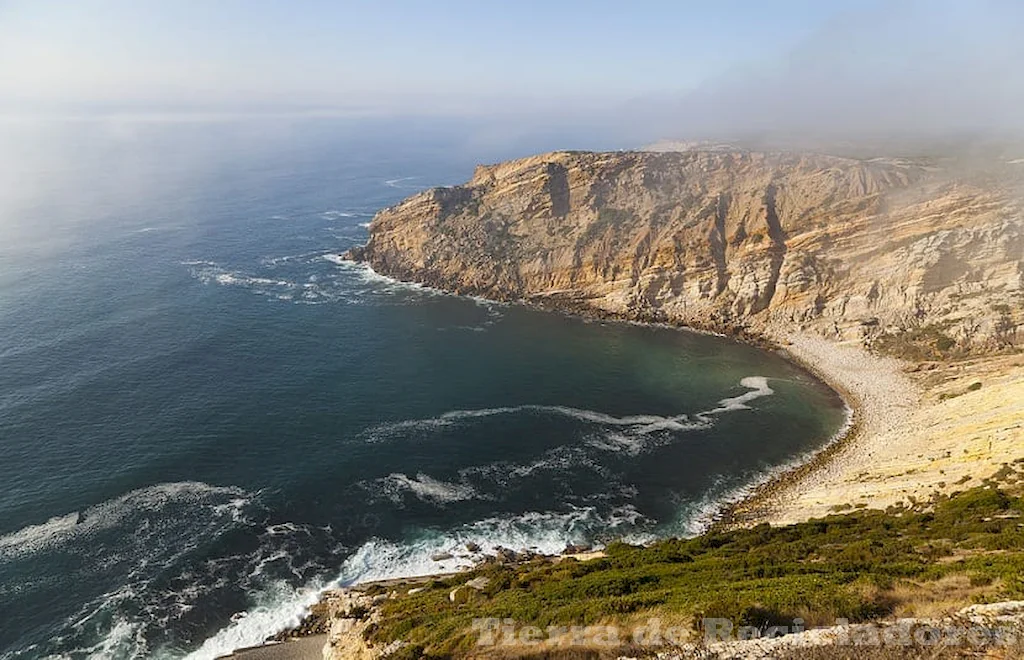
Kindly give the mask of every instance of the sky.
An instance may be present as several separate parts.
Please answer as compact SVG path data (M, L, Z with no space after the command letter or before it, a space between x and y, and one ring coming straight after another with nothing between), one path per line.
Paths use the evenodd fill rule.
M0 0L0 113L29 115L59 112L283 113L310 112L403 115L558 117L562 121L620 122L670 133L718 134L761 130L929 130L1019 127L1024 99L1024 2L1013 0L805 0L633 1L335 0Z
M778 55L861 2L799 0L768 2L726 0L721 2L530 0L503 2L448 0L301 1L233 0L7 0L0 3L0 90L9 102L43 105L80 103L110 106L322 106L391 109L415 102L425 111L481 107L502 103L515 105L614 102L646 94L681 93L740 64Z

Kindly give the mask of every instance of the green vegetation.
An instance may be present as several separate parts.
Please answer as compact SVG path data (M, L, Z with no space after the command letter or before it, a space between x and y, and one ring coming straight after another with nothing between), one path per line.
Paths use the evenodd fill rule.
M665 540L644 548L616 542L607 548L607 557L584 562L539 560L519 566L487 565L465 575L434 581L422 591L388 600L382 606L381 619L367 634L376 644L405 639L404 657L458 657L473 653L476 637L471 628L473 618L514 619L520 626L627 624L641 617L656 616L698 629L702 617L726 617L754 626L789 624L798 616L811 625L832 623L839 616L859 622L896 613L910 614L935 604L933 585L961 585L952 597L946 588L943 602L1024 598L1024 501L990 484L936 501L927 509L892 508L886 512L863 510L787 527L758 526L750 529L716 532L688 540ZM449 602L449 591L480 575L490 578L486 588L464 605Z
M963 390L950 392L943 392L938 396L939 401L943 401L955 398L967 393L977 391L982 388L982 383L975 381Z
M884 334L876 338L872 343L872 348L880 353L912 361L938 360L960 356L956 341L944 332L945 328L936 324L931 324L915 328L909 329L897 334Z

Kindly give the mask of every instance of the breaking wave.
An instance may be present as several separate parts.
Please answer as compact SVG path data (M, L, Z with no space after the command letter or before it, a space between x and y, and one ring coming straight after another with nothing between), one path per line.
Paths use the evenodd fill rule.
M297 622L315 599L327 567L323 560L345 549L334 540L329 529L287 522L260 527L255 521L266 513L259 501L261 495L230 486L215 486L200 482L174 482L138 489L97 505L12 532L0 538L0 594L17 591L60 601L61 580L19 580L29 566L34 574L58 576L75 583L84 598L81 605L61 613L45 645L37 644L0 654L4 658L60 657L65 658L180 658L185 652L162 642L169 627L209 615L227 595L242 591L254 599L228 628L212 638L190 657L212 658L244 645L262 642L270 633ZM251 549L241 554L207 556L210 547L241 534L251 539Z
M112 500L88 508L52 518L44 523L23 528L0 538L0 562L23 558L37 553L69 549L70 545L83 542L103 532L123 528L127 523L144 522L145 526L135 532L148 536L173 533L175 525L174 520L164 520L152 515L165 513L172 508L205 506L213 517L223 522L237 522L241 520L242 512L250 497L246 492L236 488L212 486L201 482L175 482L135 490Z
M365 264L352 262L339 253L318 251L298 254L263 258L257 269L247 270L229 268L212 261L198 260L183 262L192 277L204 284L238 288L255 294L281 301L302 304L347 304L402 305L416 303L426 297L444 295L439 291L423 285L401 282L377 273Z
M212 660L229 654L237 649L258 645L277 632L299 624L327 586L326 581L316 580L301 588L293 587L283 581L279 581L258 595L259 603L244 612L238 613L230 623L205 640L199 648L185 656L185 660Z
M385 579L408 577L463 570L472 566L486 554L492 554L499 548L554 554L562 553L567 543L582 544L627 536L648 520L633 507L627 505L603 514L592 507L571 507L565 511L528 512L520 514L486 518L446 531L429 530L421 532L405 543L373 538L358 548L344 563L338 581L342 585Z
M414 181L423 178L418 176L408 176L385 180L384 185L388 187L405 190L412 189L419 189L421 186L411 185L406 185L406 182Z
M410 494L421 500L438 504L445 504L477 498L479 495L473 487L465 483L452 483L437 480L421 472L414 477L401 473L393 473L384 478L376 480L375 484L381 493L396 504L401 504L405 496Z

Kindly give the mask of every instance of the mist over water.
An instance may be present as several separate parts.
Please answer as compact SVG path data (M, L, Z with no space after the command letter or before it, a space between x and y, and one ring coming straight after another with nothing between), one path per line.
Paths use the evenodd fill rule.
M425 187L462 182L476 164L553 147L541 138L512 145L461 141L443 127L291 121L270 124L90 122L3 128L4 172L18 172L20 183L3 188L0 220L0 657L209 657L260 640L298 618L323 587L369 579L455 569L475 561L465 543L559 552L566 544L694 533L720 498L826 441L843 424L844 408L833 392L778 357L724 339L671 330L595 322L454 296L389 280L339 258L346 249L366 241L366 224L376 210Z

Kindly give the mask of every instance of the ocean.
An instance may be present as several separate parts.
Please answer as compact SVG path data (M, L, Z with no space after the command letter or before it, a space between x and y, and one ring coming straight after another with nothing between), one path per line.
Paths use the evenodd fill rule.
M457 569L478 559L465 544L556 552L571 544L635 541L700 532L721 501L826 442L846 421L842 400L808 373L770 353L723 338L664 328L600 322L443 293L389 279L340 258L347 248L364 243L373 212L423 188L468 180L475 164L585 142L578 136L511 136L439 122L267 118L193 120L125 119L6 123L0 129L0 591L0 658L208 658L259 641L299 619L323 588L371 579Z

